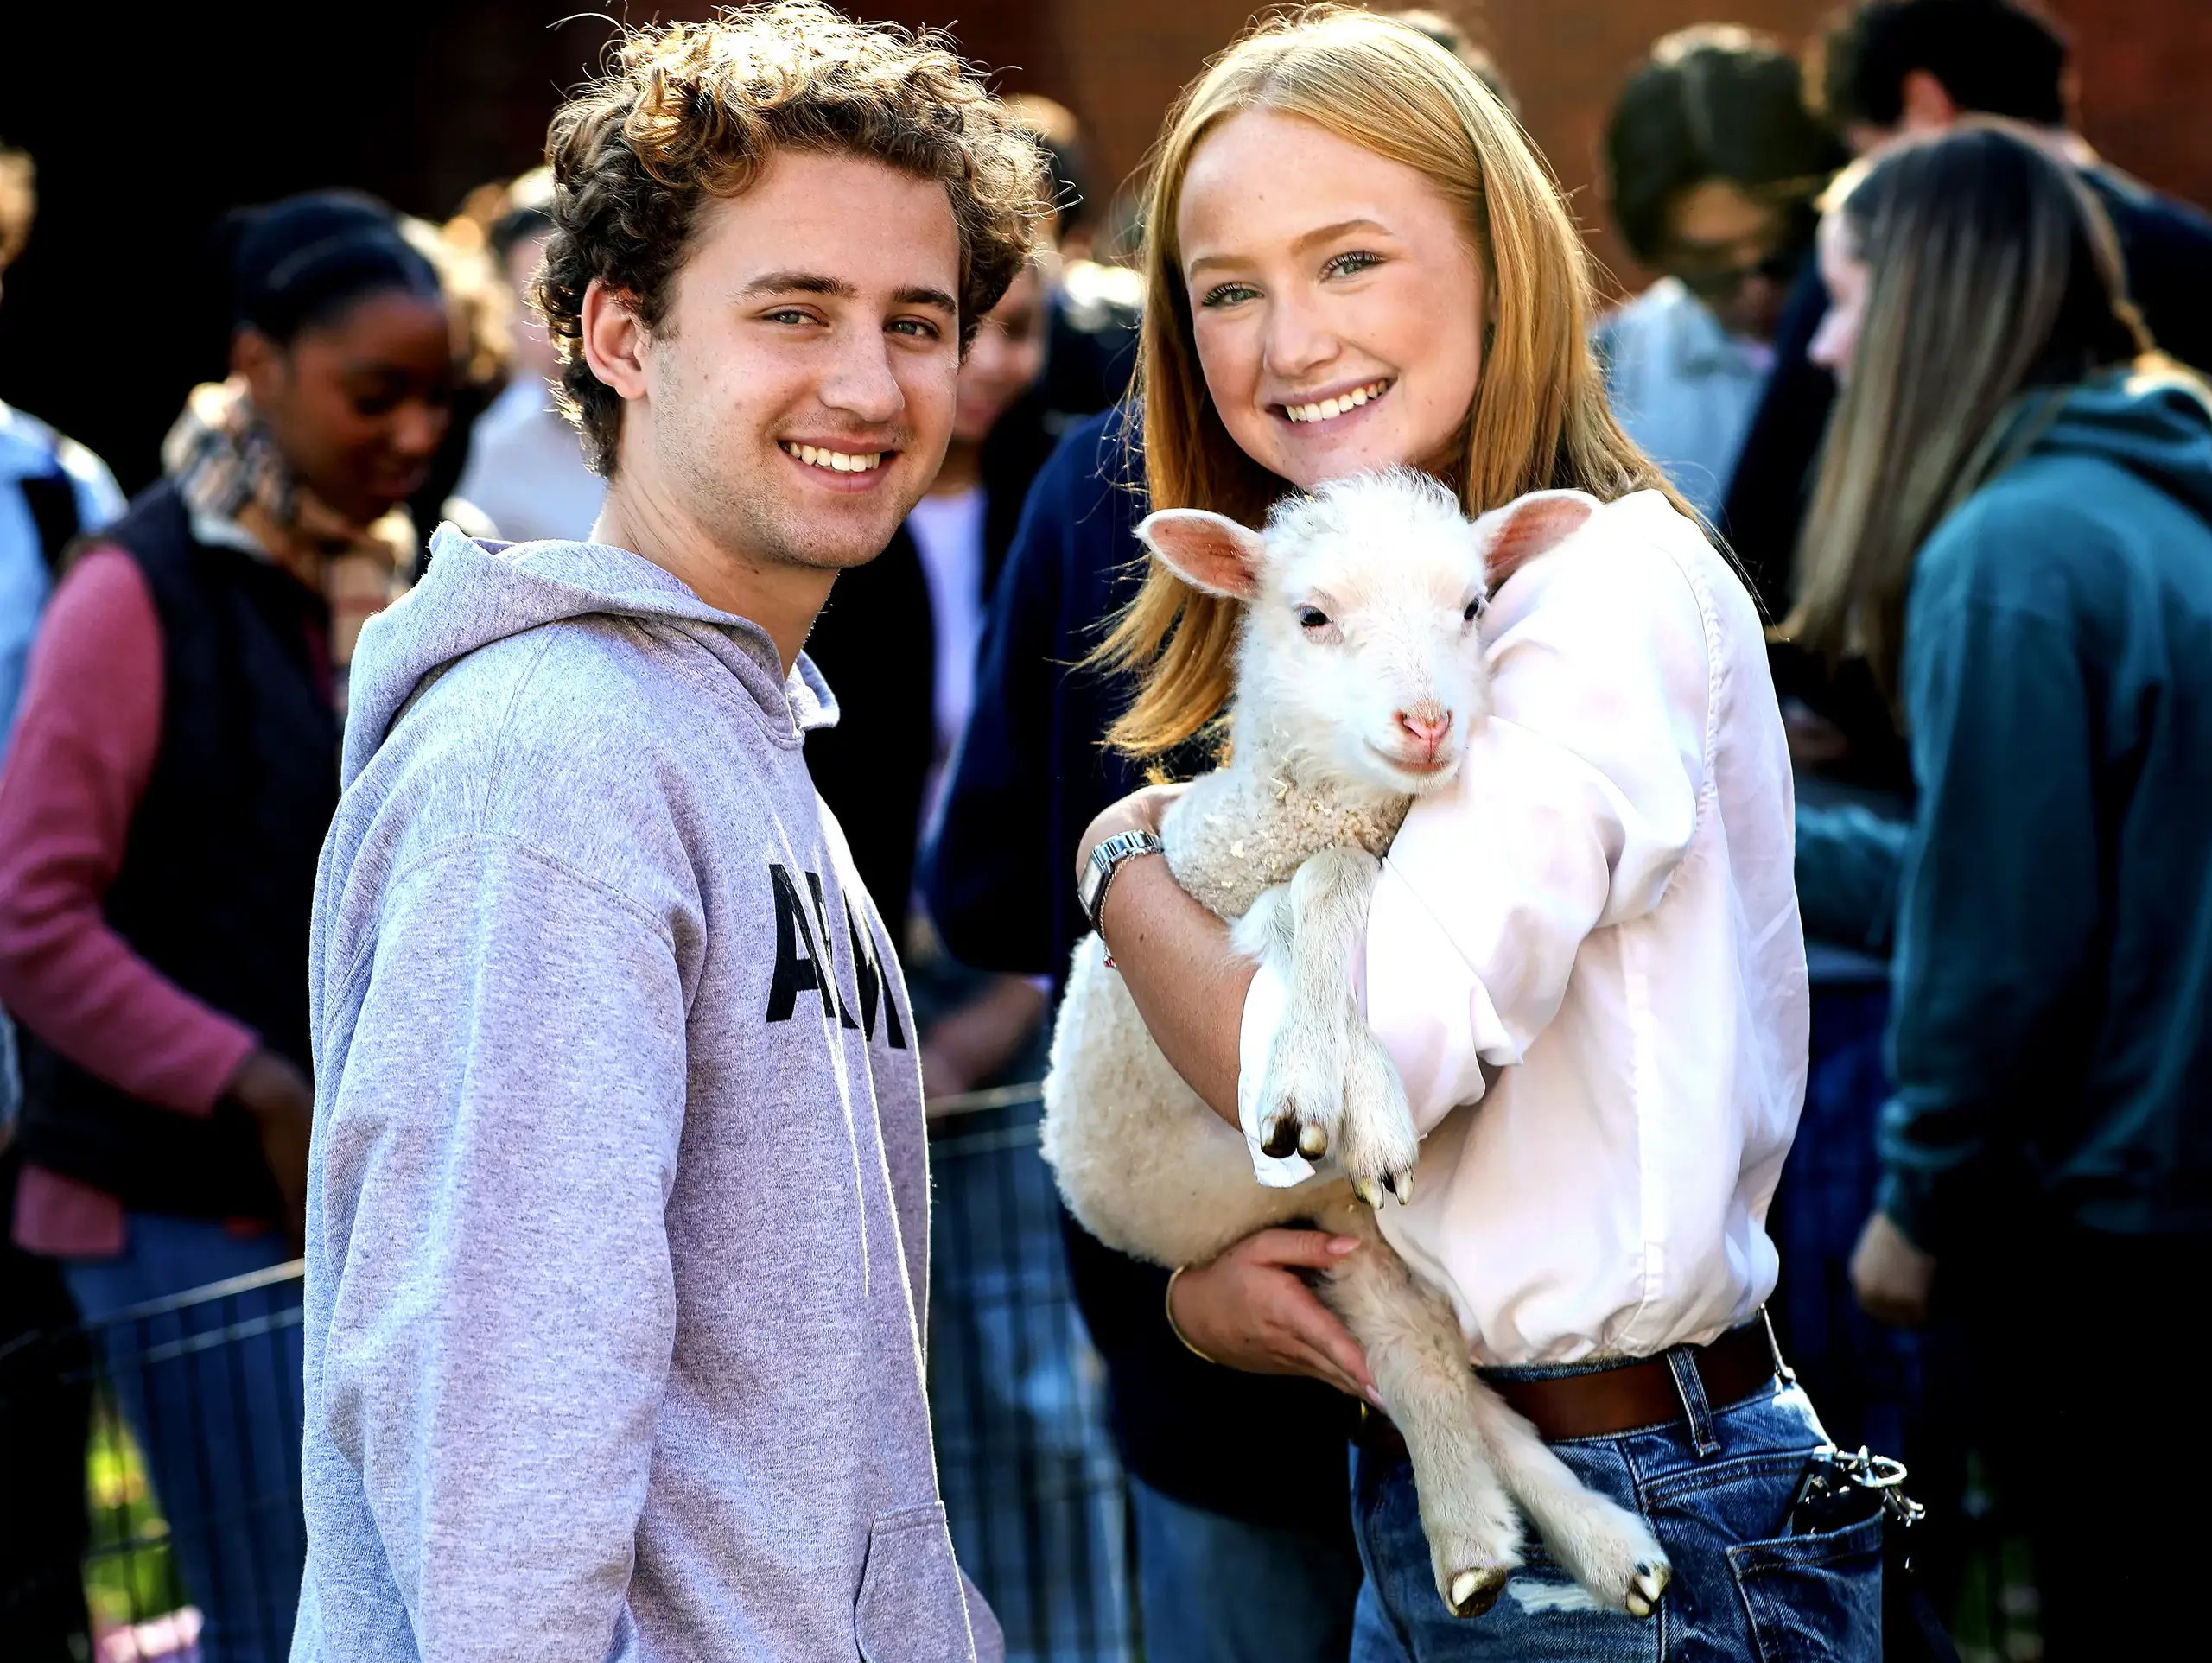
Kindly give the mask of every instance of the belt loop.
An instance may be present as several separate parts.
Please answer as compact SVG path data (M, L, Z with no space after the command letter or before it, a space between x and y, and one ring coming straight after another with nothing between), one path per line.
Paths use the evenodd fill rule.
M1665 1353L1688 1425L1694 1451L1700 1457L1711 1457L1721 1449L1693 1347L1678 1345L1669 1348Z

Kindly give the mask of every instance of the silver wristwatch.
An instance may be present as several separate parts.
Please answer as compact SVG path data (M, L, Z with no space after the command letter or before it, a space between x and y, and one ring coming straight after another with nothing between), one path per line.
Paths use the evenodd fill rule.
M1136 830L1120 834L1104 840L1094 848L1077 880L1078 902L1094 932L1100 929L1100 913L1113 875L1122 862L1135 855L1164 853L1164 846L1160 838L1148 831Z

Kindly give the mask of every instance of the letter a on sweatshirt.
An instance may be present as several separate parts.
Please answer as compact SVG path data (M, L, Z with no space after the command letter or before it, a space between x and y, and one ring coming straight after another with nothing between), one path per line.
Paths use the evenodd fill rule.
M834 1019L840 1014L833 987L833 972L822 958L804 905L787 870L779 863L769 863L776 912L776 962L766 1019L771 1024L791 1019L798 995L809 992L819 993L826 1015Z

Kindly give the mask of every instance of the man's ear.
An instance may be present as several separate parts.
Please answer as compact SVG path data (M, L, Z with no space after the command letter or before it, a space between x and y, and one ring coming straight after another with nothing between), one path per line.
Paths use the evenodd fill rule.
M1475 533L1483 549L1485 572L1493 593L1525 562L1551 549L1580 529L1599 505L1594 498L1580 491L1554 490L1531 492L1481 516L1475 523Z
M1263 537L1236 521L1206 511L1179 509L1152 512L1136 528L1136 536L1170 568L1200 591L1249 601L1256 596L1266 548Z
M610 288L595 277L588 284L582 301L580 319L580 346L593 376L627 401L642 397L646 386L642 359L645 333L632 297Z
M1137 528L1137 538L1192 587L1244 602L1259 594L1260 562L1268 560L1268 541L1255 530L1205 509L1165 509L1147 515Z

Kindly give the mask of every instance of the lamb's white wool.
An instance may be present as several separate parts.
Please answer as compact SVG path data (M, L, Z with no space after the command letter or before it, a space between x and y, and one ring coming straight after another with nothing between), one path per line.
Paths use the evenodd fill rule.
M1423 475L1400 470L1340 480L1278 506L1263 534L1198 510L1149 516L1138 532L1154 553L1197 587L1243 600L1230 765L1195 782L1164 818L1166 857L1179 884L1236 928L1239 948L1279 968L1289 1001L1260 1091L1269 1152L1332 1157L1332 1169L1291 1190L1256 1183L1243 1139L1197 1099L1161 1056L1096 940L1077 945L1054 1037L1042 1143L1071 1211L1108 1245L1170 1266L1205 1261L1255 1229L1300 1218L1359 1236L1366 1245L1334 1271L1324 1293L1363 1346L1381 1393L1410 1449L1440 1594L1462 1615L1488 1609L1521 1559L1517 1501L1571 1573L1609 1607L1648 1615L1668 1576L1665 1557L1640 1519L1587 1490L1473 1374L1448 1298L1420 1283L1382 1240L1370 1212L1386 1190L1409 1197L1418 1142L1397 1074L1351 1000L1352 969L1380 860L1414 797L1451 781L1491 703L1479 620L1491 583L1581 526L1595 503L1577 492L1537 492L1470 524L1449 493Z

